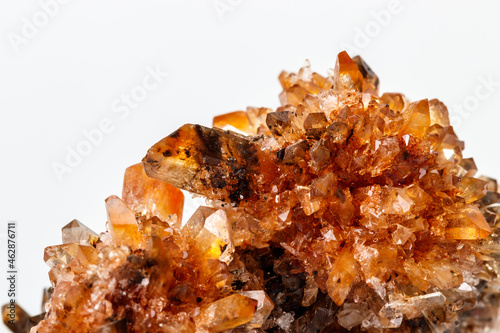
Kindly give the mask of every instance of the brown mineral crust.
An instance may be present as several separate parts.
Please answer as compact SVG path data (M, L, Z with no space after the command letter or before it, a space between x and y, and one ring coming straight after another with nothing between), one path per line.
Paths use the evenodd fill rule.
M379 93L379 79L363 59L341 52L331 75L324 77L311 71L308 62L297 74L282 72L278 78L284 90L280 95L281 106L275 110L253 107L214 118L214 129L188 123L150 148L141 165L131 166L125 173L123 200L113 195L106 200L108 231L98 236L76 219L63 228L63 244L46 248L45 257L54 291L44 310L48 314L31 332L433 332L485 332L499 326L500 282L500 194L495 180L474 178L477 168L473 160L462 158L463 145L450 125L446 106L435 99L410 102L400 93ZM183 194L173 186L207 197L207 206L201 207L181 224Z

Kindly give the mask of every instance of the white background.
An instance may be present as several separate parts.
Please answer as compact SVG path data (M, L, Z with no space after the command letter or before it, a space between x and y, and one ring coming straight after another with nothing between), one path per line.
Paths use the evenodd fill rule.
M7 221L14 220L18 222L18 302L32 314L39 313L42 288L49 284L43 253L44 247L60 243L60 228L75 217L99 233L105 229L104 199L112 194L121 194L122 177L126 167L140 161L150 146L186 122L211 125L212 116L250 106L278 106L279 85L277 77L282 69L296 72L308 58L314 70L322 74L334 66L336 54L343 48L357 49L381 80L381 91L401 91L410 99L439 98L448 105L459 135L466 143L465 156L474 156L481 173L500 178L499 130L500 80L500 46L499 1L442 1L402 1L388 17L389 1L290 1L222 0L192 1L68 0L44 23L41 4L50 0L30 1L0 0L0 214L2 242L0 249L0 272L7 271L5 235ZM65 163L68 147L74 149L86 139L82 131L96 129L104 118L113 122L113 131L105 135L100 143L59 181L53 169L54 162ZM141 86L148 68L157 68L170 74L128 114L114 112L122 96ZM0 299L3 304L7 300L5 274L0 273ZM26 22L33 22L34 15L40 28L27 34ZM497 84L487 88L481 80L492 80Z

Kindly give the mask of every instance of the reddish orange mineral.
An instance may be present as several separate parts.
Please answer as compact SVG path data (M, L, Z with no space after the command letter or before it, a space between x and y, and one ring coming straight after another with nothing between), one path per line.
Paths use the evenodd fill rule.
M122 199L112 196L107 199L108 231L98 236L75 219L63 229L63 244L46 248L45 259L51 268L49 275L54 288L50 301L44 306L45 316L31 332L342 332L486 332L499 328L500 288L500 253L498 221L500 214L500 196L495 180L474 178L477 169L472 159L463 159L464 146L449 123L447 106L435 99L410 102L400 93L379 93L379 79L363 59L341 52L331 76L323 77L305 66L297 74L284 72L278 76L283 89L280 108L251 108L216 117L212 128L188 123L150 148L142 164L127 168ZM207 203L181 224L183 198L179 188L207 197ZM19 332L25 332L41 319L22 314Z
M174 215L178 222L182 221L182 215L184 196L181 191L170 184L159 181L148 177L144 171L142 163L131 166L126 169L125 174L122 194L123 200L128 207L136 214L144 215L149 218L155 216L165 221L174 218L172 215Z

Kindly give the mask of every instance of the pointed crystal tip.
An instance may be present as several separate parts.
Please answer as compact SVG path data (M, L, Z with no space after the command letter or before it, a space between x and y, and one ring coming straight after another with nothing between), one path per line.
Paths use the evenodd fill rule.
M69 243L81 243L90 245L94 247L99 240L98 234L93 231L81 222L75 219L74 219L62 228L62 241L64 244Z

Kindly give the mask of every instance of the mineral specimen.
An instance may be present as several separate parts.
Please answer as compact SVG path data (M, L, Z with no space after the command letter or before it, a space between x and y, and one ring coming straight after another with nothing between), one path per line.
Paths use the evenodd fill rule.
M186 124L150 148L142 164L126 169L122 199L114 195L106 199L108 231L97 235L75 219L63 228L63 244L49 247L44 251L54 292L44 307L45 315L31 318L21 310L15 332L42 332L346 332L486 332L499 329L500 289L500 194L494 179L474 177L477 170L473 160L462 158L463 145L450 125L446 105L434 99L410 102L400 93L379 93L377 76L361 58L339 53L334 71L327 78L311 71L309 63L296 74L283 72L279 77L283 90L280 96L281 106L276 109L252 108L215 117L213 128ZM188 220L182 221L183 195L177 187L207 198L207 206L200 207Z

